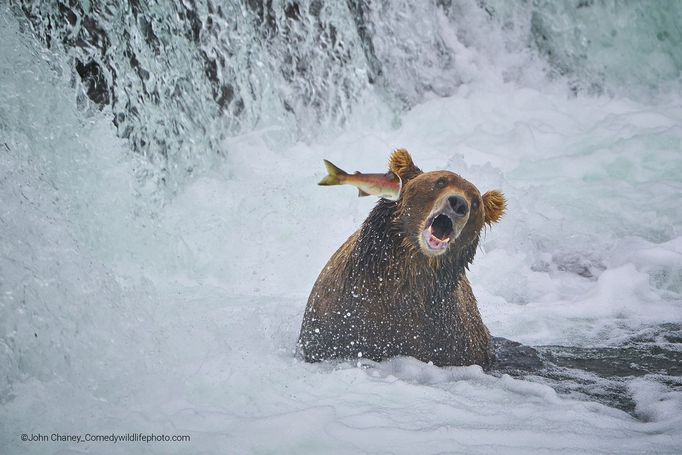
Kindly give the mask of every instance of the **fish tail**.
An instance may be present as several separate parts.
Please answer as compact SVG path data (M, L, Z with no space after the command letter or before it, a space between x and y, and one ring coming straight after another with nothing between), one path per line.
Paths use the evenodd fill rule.
M328 175L323 178L318 184L324 186L337 185L341 184L339 177L347 175L347 173L336 166L328 160L323 160L327 171Z

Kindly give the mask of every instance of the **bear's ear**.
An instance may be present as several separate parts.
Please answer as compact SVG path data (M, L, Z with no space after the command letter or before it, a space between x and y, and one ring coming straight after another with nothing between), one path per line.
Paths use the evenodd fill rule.
M422 172L419 168L415 166L408 151L404 149L397 149L392 154L389 161L389 170L395 173L401 178L403 185L409 180L422 173Z
M506 211L506 200L502 192L495 190L486 192L482 197L484 210L485 222L490 226L494 223L498 222Z

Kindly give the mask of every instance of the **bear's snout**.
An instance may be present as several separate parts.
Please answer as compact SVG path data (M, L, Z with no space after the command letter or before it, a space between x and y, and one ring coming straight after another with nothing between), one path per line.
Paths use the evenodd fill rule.
M467 202L463 197L457 195L448 197L448 202L454 213L455 217L462 217L466 216L469 210L469 206Z

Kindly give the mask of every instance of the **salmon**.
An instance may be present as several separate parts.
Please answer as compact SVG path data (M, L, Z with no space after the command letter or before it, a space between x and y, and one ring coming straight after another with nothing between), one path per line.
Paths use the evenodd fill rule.
M326 186L349 184L358 188L358 196L361 197L372 195L394 201L399 198L402 185L402 179L394 172L366 174L358 172L351 174L344 171L336 166L328 160L323 160L328 173L317 185Z

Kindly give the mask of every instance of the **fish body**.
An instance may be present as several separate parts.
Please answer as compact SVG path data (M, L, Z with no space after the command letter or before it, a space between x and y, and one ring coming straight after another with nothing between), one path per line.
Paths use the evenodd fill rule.
M358 187L358 196L361 197L372 195L394 201L398 199L402 186L402 181L398 175L390 171L386 173L365 174L358 172L350 174L342 170L327 160L323 160L328 173L317 185L325 186L349 184Z

